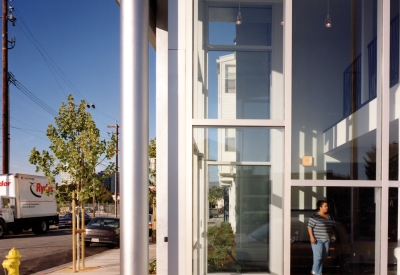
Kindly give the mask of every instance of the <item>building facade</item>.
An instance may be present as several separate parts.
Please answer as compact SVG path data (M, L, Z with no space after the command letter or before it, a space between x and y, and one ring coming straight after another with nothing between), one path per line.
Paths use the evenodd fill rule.
M115 189L116 185L115 183L116 175L114 175L110 177L103 180L103 183L107 189L108 190L113 194L115 194ZM103 175L104 171L102 171L98 173L100 174L98 175ZM118 194L119 192L120 187L118 185ZM118 173L118 179L119 177L119 171Z
M154 32L157 64L157 274L201 275L212 274L311 274L312 254L307 228L308 219L315 210L317 200L328 200L331 218L335 221L335 232L324 273L347 274L400 274L398 268L400 240L399 225L399 119L400 115L399 52L399 0L257 0L251 1L176 0L157 2ZM211 212L209 191L213 186L223 189L223 208L217 213Z
M73 183L74 180L69 173L62 171L61 172L61 184L69 184Z

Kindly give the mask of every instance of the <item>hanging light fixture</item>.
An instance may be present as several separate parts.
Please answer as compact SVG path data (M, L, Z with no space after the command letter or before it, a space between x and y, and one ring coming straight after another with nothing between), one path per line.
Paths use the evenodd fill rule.
M240 7L240 1L239 3L239 9L238 14L236 20L236 25L238 25L242 24L242 19Z
M327 0L327 16L325 20L325 27L330 28L332 25L331 19L329 13L329 0Z

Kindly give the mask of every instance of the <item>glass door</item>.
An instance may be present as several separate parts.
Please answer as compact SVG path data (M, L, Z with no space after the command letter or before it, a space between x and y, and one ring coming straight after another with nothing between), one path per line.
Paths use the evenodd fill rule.
M206 231L204 243L207 244L207 274L223 272L269 272L269 259L270 221L269 217L271 198L270 166L246 165L222 165L208 164L208 181L206 202L208 210Z
M229 127L224 128L210 127L197 127L194 129L193 160L193 275L230 273L241 274L253 273L264 274L282 274L283 264L283 225L282 221L283 213L283 146L284 134L283 129L263 127Z

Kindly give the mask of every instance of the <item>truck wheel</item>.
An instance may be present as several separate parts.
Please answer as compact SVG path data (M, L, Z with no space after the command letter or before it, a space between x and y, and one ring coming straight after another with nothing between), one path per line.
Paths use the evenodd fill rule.
M0 221L0 239L3 238L6 232L5 224L1 219Z
M46 233L49 229L49 226L47 221L43 220L39 222L32 228L33 233L38 234L42 234Z
M342 273L344 274L348 274L352 273L352 266L350 257L343 256L340 263L340 268Z

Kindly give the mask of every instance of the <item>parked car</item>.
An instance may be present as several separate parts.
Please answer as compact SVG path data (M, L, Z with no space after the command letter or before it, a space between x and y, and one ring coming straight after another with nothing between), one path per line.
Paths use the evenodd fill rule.
M58 227L67 227L72 226L72 213L68 213L63 216L64 217L59 218L59 222ZM91 217L87 214L84 214L84 221L85 225L89 223L91 221ZM82 216L80 212L79 216L80 218L80 225L82 221Z
M209 208L209 218L219 217L217 216L219 216L218 209L216 208Z
M260 271L269 272L269 263L268 261L270 249L270 225L268 222L247 233L237 233L235 237L236 242L236 263L240 265L243 271L249 268L256 268ZM303 222L292 217L291 233L291 266L293 274L309 274L312 266L313 256L307 227L308 223L308 217L305 217ZM347 231L342 224L336 222L333 228L334 233L330 242L329 256L324 265L324 269L331 271L333 273L348 274L352 272L353 266L351 258L351 249Z
M112 217L97 217L92 220L86 227L85 232L85 247L89 247L91 243L105 243L112 244L117 247L119 247L120 241L120 219Z
M259 271L266 272L270 272L268 263L269 255L269 223L266 223L261 226L255 230L247 234L245 233L237 233L235 237L236 239L236 260L244 270L255 268Z
M152 214L149 214L149 221L148 225L149 229L149 237L153 236L152 235Z
M333 228L334 233L331 239L329 253L328 257L324 265L324 269L330 270L344 274L348 274L352 272L353 266L351 256L351 245L348 233L345 228L341 223L336 222ZM312 250L310 244L310 239L307 226L308 224L308 217L305 217L303 222L295 218L292 218L291 233L291 265L292 269L306 269L308 272L312 265L313 257Z

